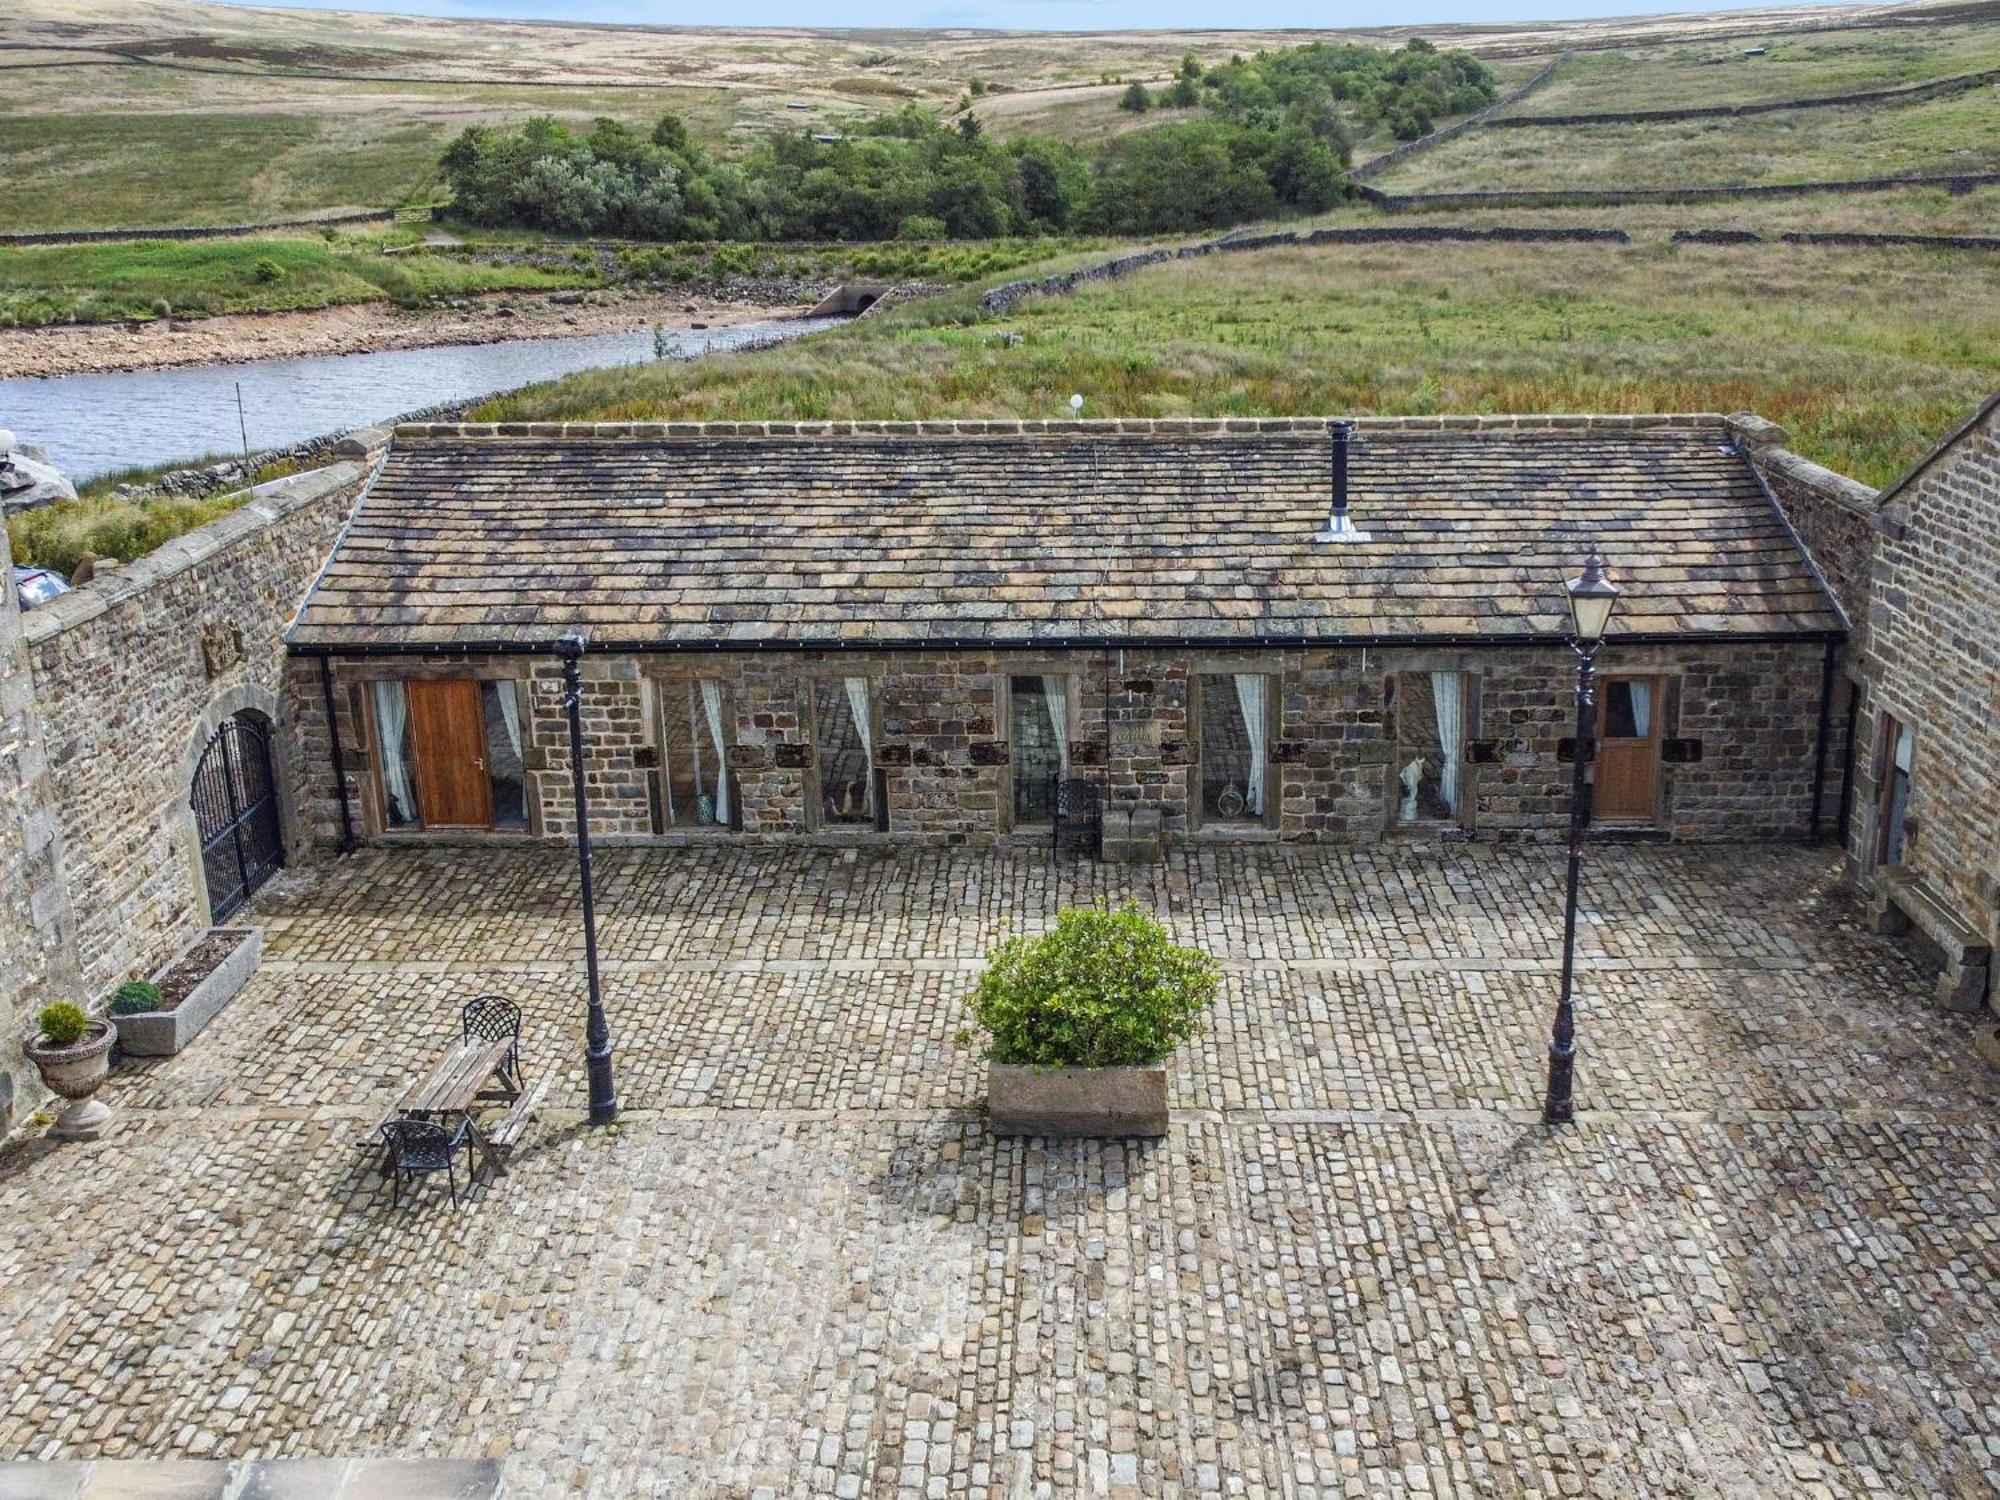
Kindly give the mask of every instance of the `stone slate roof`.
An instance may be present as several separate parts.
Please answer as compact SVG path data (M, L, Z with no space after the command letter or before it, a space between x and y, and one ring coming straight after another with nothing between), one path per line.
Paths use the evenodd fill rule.
M1349 512L1365 543L1315 542L1330 509L1330 441L1324 419L1068 423L436 425L404 428L293 628L297 648L541 645L580 630L597 650L636 645L841 646L1180 641L1209 643L1555 637L1567 621L1559 584L1595 543L1626 594L1613 630L1627 635L1760 635L1841 630L1809 564L1717 418L1360 419L1353 434Z

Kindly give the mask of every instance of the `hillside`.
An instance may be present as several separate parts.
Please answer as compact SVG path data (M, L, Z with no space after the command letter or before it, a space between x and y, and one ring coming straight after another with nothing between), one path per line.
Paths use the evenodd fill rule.
M643 126L668 110L682 114L702 142L725 153L772 129L823 128L907 103L949 114L977 83L988 91L975 107L1003 134L1034 130L1088 140L1145 124L1121 117L1103 79L1161 79L1187 51L1207 62L1320 37L1397 46L1414 31L1046 33L677 29L454 21L133 0L19 0L0 21L0 156L10 180L38 185L9 203L11 231L258 222L396 205L435 194L434 163L443 144L466 124L511 122L542 112L580 123L602 114ZM1939 67L1958 39L1914 22L1993 8L1957 4L1803 9L1504 26L1421 28L1428 40L1479 52L1512 86L1561 52L1626 59L1678 98L1680 57L1786 28L1873 25L1847 50L1880 56L1842 65L1850 81ZM1923 119L1909 160L1951 156L1977 121ZM1624 64L1582 67L1571 61L1547 98L1587 102ZM1477 156L1447 159L1440 182L1477 179L1485 167ZM1766 68L1771 89L1792 88L1798 68ZM1363 156L1389 142L1361 141ZM1532 160L1541 142L1518 142Z

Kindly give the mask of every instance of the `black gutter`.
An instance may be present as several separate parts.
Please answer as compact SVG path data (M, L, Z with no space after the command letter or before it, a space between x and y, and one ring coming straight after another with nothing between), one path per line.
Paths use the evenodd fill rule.
M977 651L1029 651L1186 650L1438 648L1568 649L1567 638L1556 635L1287 635L1248 636L1078 636L1001 639L986 636L901 640L839 638L619 642L592 640L593 655L812 653ZM287 641L287 651L294 656L347 658L390 657L560 656L559 641L495 639L449 642L326 643ZM1841 628L1743 632L1649 632L1609 636L1605 646L1805 644L1840 643L1848 634Z
M1840 623L1842 635L1852 632L1852 623L1812 555L1756 463L1746 443L1739 436L1731 445L1737 456L1744 462L1764 497L1808 568L1829 608Z

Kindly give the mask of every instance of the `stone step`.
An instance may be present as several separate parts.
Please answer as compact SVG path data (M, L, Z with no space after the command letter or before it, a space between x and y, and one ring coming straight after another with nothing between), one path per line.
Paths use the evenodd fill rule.
M0 1462L0 1500L496 1500L503 1492L500 1465L493 1460L316 1458L288 1460L121 1460Z

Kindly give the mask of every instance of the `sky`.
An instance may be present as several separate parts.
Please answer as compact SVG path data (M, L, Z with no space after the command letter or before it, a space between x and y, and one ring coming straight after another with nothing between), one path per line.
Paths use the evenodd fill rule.
M1772 0L1472 0L1226 0L935 0L853 0L836 7L819 0L574 0L280 0L288 6L511 20L560 20L624 24L853 27L975 27L1042 30L1096 30L1154 28L1277 27L1329 28L1457 22L1491 22L1736 9Z

